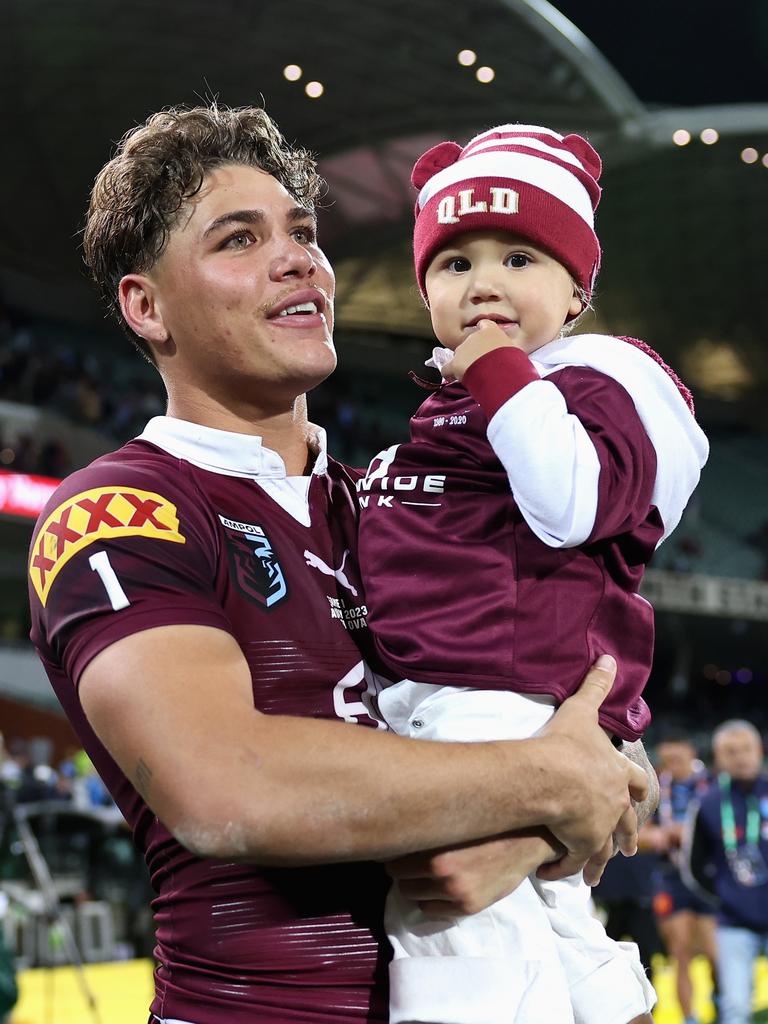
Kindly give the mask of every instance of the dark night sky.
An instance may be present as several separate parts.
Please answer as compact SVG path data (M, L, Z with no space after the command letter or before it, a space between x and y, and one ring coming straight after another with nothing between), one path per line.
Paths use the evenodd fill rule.
M552 0L554 6L580 28L622 75L641 100L650 105L700 105L747 102L768 102L768 3L764 0L731 0L727 3L704 0L645 0L628 4L602 0Z

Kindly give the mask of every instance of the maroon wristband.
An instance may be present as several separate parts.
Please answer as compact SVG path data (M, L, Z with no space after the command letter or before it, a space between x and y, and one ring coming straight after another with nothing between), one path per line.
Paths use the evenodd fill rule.
M476 360L465 372L462 383L480 405L489 421L503 404L529 383L540 379L539 375L525 352L520 349L511 347L502 347L486 353Z

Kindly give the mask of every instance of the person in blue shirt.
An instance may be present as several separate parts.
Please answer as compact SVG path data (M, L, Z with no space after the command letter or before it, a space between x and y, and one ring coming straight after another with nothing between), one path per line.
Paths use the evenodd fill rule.
M686 884L680 872L680 850L685 822L692 802L698 801L708 789L711 779L689 736L681 731L667 731L657 746L657 767L660 783L660 802L653 821L645 824L640 837L641 849L658 854L659 862L653 873L653 909L657 926L667 953L675 962L677 995L686 1024L698 1024L693 1011L693 987L690 972L691 961L697 952L703 953L709 961L714 975L716 960L716 945L714 911L712 904Z
M763 770L763 743L759 732L749 721L729 720L720 725L713 734L713 749L717 779L693 811L684 847L687 867L697 884L717 899L718 970L720 991L720 1024L749 1024L751 1017L754 960L768 949L768 777Z

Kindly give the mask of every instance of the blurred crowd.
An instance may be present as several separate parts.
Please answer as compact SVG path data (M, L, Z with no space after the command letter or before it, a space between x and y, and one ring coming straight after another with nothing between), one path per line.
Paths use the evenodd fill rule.
M46 801L65 802L80 809L99 808L114 808L114 802L83 749L75 750L54 767L50 763L50 744L44 736L31 740L15 737L8 740L7 745L0 733L0 783L13 803L24 804Z
M92 429L118 445L139 434L150 417L164 414L165 394L159 377L126 349L126 358L118 359L80 350L62 341L43 343L29 329L19 329L0 340L0 400L42 408L79 426ZM361 395L349 379L337 373L310 396L310 415L328 429L330 450L339 458L354 464L367 463L373 454L402 437L393 437L382 421L387 409L377 397L376 388ZM60 478L83 465L76 451L52 429L48 436L37 436L0 422L0 468Z
M594 896L606 916L606 928L617 941L629 937L639 944L642 961L649 966L655 954L664 952L676 966L676 991L685 1024L700 1024L701 999L695 1000L691 969L695 956L706 959L720 1024L749 1024L751 1017L754 961L768 948L768 776L765 772L762 736L749 720L733 719L721 723L711 735L711 758L705 764L688 734L669 731L657 743L655 763L661 785L658 811L641 831L639 855L630 859L619 857L610 862Z
M112 359L81 351L63 342L44 344L24 328L11 334L0 347L0 400L23 404L46 410L80 426L89 428L117 442L122 442L139 432L148 418L163 413L164 403L162 385L137 362L129 361L123 366ZM52 428L49 436L34 436L25 432L14 432L6 425L0 432L0 468L61 478L83 463Z

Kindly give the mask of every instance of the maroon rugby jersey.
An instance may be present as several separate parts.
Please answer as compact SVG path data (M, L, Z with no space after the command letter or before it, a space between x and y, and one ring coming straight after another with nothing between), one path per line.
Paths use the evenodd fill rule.
M624 739L637 740L651 717L641 694L651 666L654 629L652 607L637 594L643 571L664 531L660 515L651 503L657 456L627 390L607 375L585 366L570 366L546 377L563 394L567 408L587 429L599 459L599 490L594 527L583 545L551 548L533 533L512 496L508 476L487 438L488 418L501 405L506 355L491 353L476 362L472 396L461 383L444 385L422 404L411 421L411 440L378 455L357 485L360 505L359 551L369 610L369 622L381 657L394 674L427 683L552 694L559 702L573 693L597 655L608 652L618 657L618 676L600 711L601 724ZM542 439L541 459L548 456Z
M33 537L30 558L32 637L59 698L83 744L127 820L146 859L157 896L153 904L157 930L155 1015L201 1024L368 1022L387 1019L386 965L389 954L382 927L385 880L379 865L361 864L295 869L268 869L196 858L180 845L152 813L89 728L79 702L77 684L86 665L99 652L125 635L166 624L203 624L231 632L241 647L252 672L254 706L262 712L347 720L377 727L366 711L366 667L356 640L366 641L365 608L355 562L348 557L355 540L355 489L344 468L320 453L306 493L292 491L282 461L255 439L161 417L152 421L144 435L65 480L42 513Z

